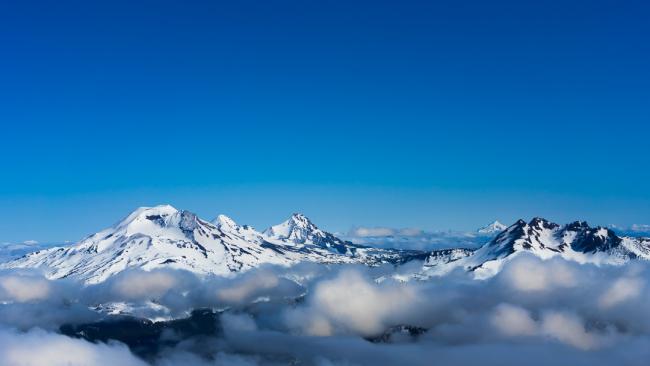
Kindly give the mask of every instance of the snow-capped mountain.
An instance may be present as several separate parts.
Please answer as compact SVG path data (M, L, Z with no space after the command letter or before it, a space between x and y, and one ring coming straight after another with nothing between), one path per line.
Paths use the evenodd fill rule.
M497 220L490 224L481 228L477 230L478 235L486 236L495 235L507 229L507 228L508 227Z
M280 255L249 240L233 221L233 227L217 226L212 223L202 220L188 211L180 211L170 206L166 205L149 208L140 208L110 228L103 230L84 239L75 245L65 248L54 248L33 253L5 265L5 267L41 267L49 278L75 277L90 283L100 282L117 273L130 268L142 268L146 270L162 267L182 269L202 274L214 273L222 275L251 268L263 263L289 264L291 259Z
M354 255L358 249L368 248L366 247L346 242L331 234L321 230L317 227L305 216L295 212L289 219L277 225L270 227L263 232L265 239L272 242L278 241L283 243L297 245L314 245L332 252L345 255Z
M3 264L0 268L40 268L48 278L74 278L90 283L97 283L125 270L135 268L147 270L158 268L171 268L187 270L202 275L218 275L225 276L267 264L288 266L303 261L332 264L357 263L368 265L387 263L397 265L414 260L424 260L424 266L419 278L444 274L458 268L471 271L479 278L488 277L498 272L504 262L521 253L531 253L544 259L557 256L582 263L619 264L636 258L650 259L650 239L617 236L612 230L601 227L592 228L581 221L562 226L538 217L527 223L521 220L503 230L478 249L452 248L430 252L376 248L352 243L320 229L302 214L294 214L287 220L260 233L248 225L240 225L226 215L220 215L212 222L204 221L189 211L180 211L169 205L138 209L113 226L89 236L73 246L52 248L35 252ZM483 232L495 232L503 226L496 222L487 226Z
M345 258L344 262L353 263L360 263L368 265L377 265L383 263L401 264L413 260L423 260L428 256L428 252L416 250L410 250L383 248L378 248L357 244L343 240L332 234L320 229L302 214L296 213L287 220L280 224L272 226L262 233L266 244L281 245L283 249L292 248L301 251L318 251Z
M2 268L41 268L49 279L72 277L90 283L101 282L122 271L133 268L148 270L165 267L186 270L202 275L227 275L257 267L263 264L288 265L303 261L322 263L362 263L372 265L385 262L400 263L413 259L425 259L426 252L375 249L345 242L318 228L302 214L295 214L287 221L268 230L263 234L246 225L240 225L225 215L220 215L212 222L204 221L189 211L180 211L168 205L138 209L113 226L90 236L70 247L61 247L38 251L4 264Z
M497 273L504 262L521 253L531 253L541 258L546 259L559 256L565 259L585 263L608 264L621 264L636 258L650 260L650 240L641 238L619 237L612 230L602 227L591 228L586 222L578 221L562 226L548 221L542 218L535 218L527 223L522 220L516 222L483 246L476 250L453 251L449 253L433 252L425 263L425 273L431 275L443 274L457 268L473 271L480 278L488 277Z

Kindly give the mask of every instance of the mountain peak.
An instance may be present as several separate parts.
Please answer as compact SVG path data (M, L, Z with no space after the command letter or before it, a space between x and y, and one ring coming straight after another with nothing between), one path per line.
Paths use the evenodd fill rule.
M136 209L129 214L126 218L133 218L142 217L143 215L164 214L173 214L179 212L179 210L172 206L168 204L163 204L161 205L153 206L147 207L149 206L143 206Z
M234 220L227 216L223 214L219 214L215 220L213 220L213 222L216 226L221 227L234 228L239 226Z
M506 229L508 227L497 220L496 220L490 224L479 229L476 231L480 234L493 234L498 233Z
M535 217L529 222L529 226L539 229L554 229L559 228L559 225L543 218L541 217Z
M306 228L309 227L315 227L315 225L310 221L308 217L301 213L293 213L289 220L297 226Z
M271 227L264 231L264 234L270 237L285 240L294 240L297 242L304 242L309 237L315 234L320 234L321 232L306 216L300 213L294 213L289 219L280 224Z
M569 230L573 231L577 231L585 229L590 229L590 227L586 221L575 221L571 223L566 225L566 229Z
M115 225L113 226L116 228L123 228L139 222L147 222L143 220L155 221L161 224L166 221L167 218L171 216L179 213L179 211L171 205L166 204L150 207L140 207L131 212L129 215Z

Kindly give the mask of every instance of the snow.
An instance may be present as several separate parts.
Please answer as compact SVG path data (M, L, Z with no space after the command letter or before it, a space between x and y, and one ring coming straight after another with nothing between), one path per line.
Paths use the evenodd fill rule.
M650 260L650 239L625 237L619 238L621 243L617 246L617 238L612 232L605 228L590 228L585 222L577 222L562 227L542 219L535 219L528 224L520 220L500 234L488 243L474 252L454 261L438 258L434 261L427 261L419 278L423 278L443 275L457 268L472 270L476 279L484 279L492 276L499 272L504 262L510 260L521 253L531 253L544 260L559 257L580 263L590 263L598 265L621 265L634 258ZM590 243L599 241L601 243L595 252L584 252L573 248L582 248L582 241Z
M275 228L287 228L286 235L267 236L246 225L241 226L225 215L219 215L212 223L202 220L189 211L180 211L169 205L139 208L111 227L94 234L67 248L59 247L37 252L4 264L3 268L41 268L50 279L69 277L80 279L89 284L102 282L114 275L130 268L149 270L160 268L170 268L186 270L201 275L214 275L227 276L267 264L287 266L303 261L322 263L358 263L373 264L388 260L398 260L400 252L366 248L342 241L331 234L320 230L303 215L296 214Z
M302 244L306 243L310 244L314 243L315 238L322 238L326 236L324 232L319 229L305 216L299 213L294 213L289 219L277 225L271 227L264 232L264 233L267 238L287 241L291 241Z
M508 227L497 220L490 224L477 230L477 233L483 235L490 235L495 234L501 232L506 229Z
M68 248L54 248L50 250L38 252L10 263L10 267L38 267L44 269L49 278L75 277L90 283L102 282L111 276L128 268L141 268L147 270L163 267L168 267L187 270L199 274L211 274L224 275L256 267L263 263L287 265L292 261L281 256L272 250L261 247L259 242L252 242L231 228L219 227L205 221L186 211L179 211L169 205L146 208L139 208L113 227L101 231Z
M590 228L584 221L561 226L536 217L529 224L521 220L506 228L497 221L487 226L491 229L502 229L489 242L476 250L459 248L426 252L374 248L350 243L320 229L303 214L294 214L287 220L260 233L250 226L238 224L228 216L220 215L210 223L187 211L180 211L169 205L139 208L111 227L89 236L72 246L41 250L3 264L0 268L39 268L51 279L71 277L89 283L99 283L127 269L136 268L151 270L159 268L172 268L186 270L201 276L213 275L228 276L267 264L289 266L301 262L311 262L329 264L358 263L372 266L384 263L400 264L414 259L425 260L421 270L409 277L419 279L443 275L455 270L471 271L478 280L497 274L504 262L522 253L531 253L543 259L558 257L581 263L594 263L600 265L618 265L635 258L650 260L650 239L626 237L620 238L606 228ZM115 305L115 312L123 305Z
M234 220L227 216L222 214L221 214L217 216L217 218L212 222L219 227L234 228L238 226Z

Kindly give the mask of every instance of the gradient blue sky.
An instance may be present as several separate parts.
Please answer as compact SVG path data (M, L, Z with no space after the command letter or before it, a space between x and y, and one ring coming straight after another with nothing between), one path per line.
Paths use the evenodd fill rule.
M294 211L302 211L328 230L346 230L353 225L407 226L428 229L472 229L497 218L505 222L540 215L562 222L579 218L600 224L650 223L650 5L644 1L379 1L295 1L7 1L0 3L0 241L46 241L75 240L114 222L138 206L169 203L210 218L221 212L260 228L280 221Z

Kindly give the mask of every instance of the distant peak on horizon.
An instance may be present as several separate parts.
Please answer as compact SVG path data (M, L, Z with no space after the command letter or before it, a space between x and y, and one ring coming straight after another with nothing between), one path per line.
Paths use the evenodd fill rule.
M503 231L503 230L507 229L508 226L504 224L497 220L496 220L491 223L477 230L477 233L482 234L492 234Z

